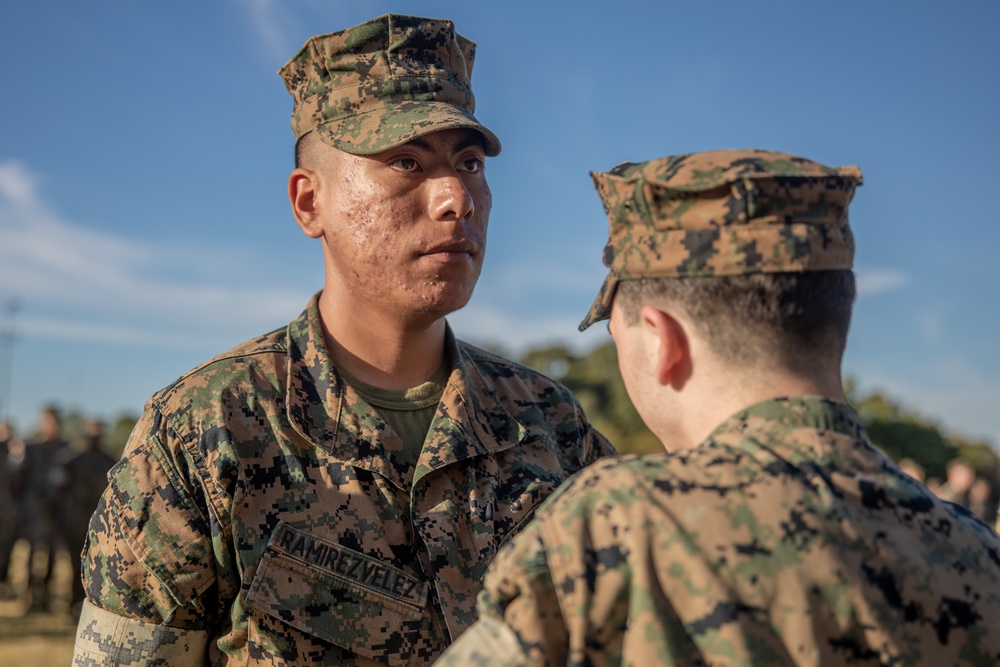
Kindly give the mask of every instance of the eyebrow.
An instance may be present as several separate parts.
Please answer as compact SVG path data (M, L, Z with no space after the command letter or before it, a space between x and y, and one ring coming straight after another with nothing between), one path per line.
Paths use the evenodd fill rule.
M462 139L458 140L452 146L450 151L454 154L472 146L477 146L485 150L485 140L477 131L473 131ZM436 153L435 148L429 143L418 137L411 140L406 143L431 153Z

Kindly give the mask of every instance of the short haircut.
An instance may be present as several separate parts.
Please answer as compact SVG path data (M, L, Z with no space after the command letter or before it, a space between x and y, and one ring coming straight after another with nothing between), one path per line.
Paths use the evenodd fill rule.
M310 132L305 134L296 141L294 149L294 164L295 168L299 168L303 166L303 162L305 159L305 153L308 147L308 145L313 139L314 133Z
M647 278L620 281L614 298L624 313L626 325L638 324L642 305L670 304L682 309L692 320L697 331L724 363L736 367L779 366L795 373L808 373L818 367L839 367L845 347L856 290L854 274L851 270L767 273L714 277Z

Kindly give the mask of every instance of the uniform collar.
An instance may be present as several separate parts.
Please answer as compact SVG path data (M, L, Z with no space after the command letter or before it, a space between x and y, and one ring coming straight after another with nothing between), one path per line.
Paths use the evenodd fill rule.
M526 436L526 428L497 400L495 383L483 373L467 348L457 342L449 326L446 331L446 343L453 368L415 469L394 459L392 451L402 451L402 442L374 410L338 373L328 353L319 314L317 293L304 310L288 327L287 388L286 402L288 419L297 432L311 443L350 465L372 471L386 478L399 488L409 490L412 484L432 471L466 459L470 459L519 445Z
M715 431L713 435L723 432L744 432L752 422L758 421L772 424L774 428L785 429L805 428L823 431L831 431L857 437L861 432L860 420L850 405L819 396L792 396L768 399L745 408L722 423Z
M792 396L765 400L741 410L722 423L697 449L711 452L716 445L732 447L755 455L765 449L780 458L794 464L818 461L840 461L846 467L861 465L854 458L863 455L854 446L844 449L841 443L870 443L855 411L848 404L817 396Z

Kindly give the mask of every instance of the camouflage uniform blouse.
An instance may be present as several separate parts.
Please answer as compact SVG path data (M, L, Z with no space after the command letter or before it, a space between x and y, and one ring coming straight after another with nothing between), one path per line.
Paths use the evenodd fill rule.
M528 369L449 338L454 367L416 466L398 463L402 440L339 378L326 353L315 297L304 313L287 327L239 346L186 375L151 398L121 460L109 474L110 484L92 520L83 566L88 597L78 630L75 665L426 665L475 620L475 602L487 566L503 542L565 478L613 449L589 424L576 400L564 387Z
M1000 664L1000 537L962 508L939 500L872 446L849 406L811 397L766 401L733 416L698 448L681 455L653 455L601 462L575 477L540 509L535 520L504 549L491 566L479 604L481 620L455 643L438 665L673 665L750 666L883 665L940 667Z

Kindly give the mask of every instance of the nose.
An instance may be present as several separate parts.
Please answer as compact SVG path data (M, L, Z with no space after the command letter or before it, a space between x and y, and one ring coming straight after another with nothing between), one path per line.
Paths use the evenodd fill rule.
M430 206L430 212L433 219L438 220L463 220L471 218L475 212L475 201L469 189L457 171L452 171L448 173L439 175L432 179L432 190Z

